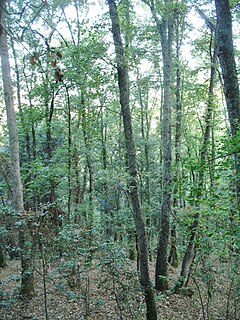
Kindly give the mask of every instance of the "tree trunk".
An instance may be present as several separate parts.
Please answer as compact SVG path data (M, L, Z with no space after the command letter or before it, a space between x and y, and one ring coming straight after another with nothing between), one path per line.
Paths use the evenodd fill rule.
M0 244L0 268L5 268L7 265L6 259L5 257L5 253L3 249L2 243L1 243ZM2 242L2 239L0 239L1 242Z
M229 0L215 0L216 11L217 15L217 35L218 55L222 71L224 86L224 91L227 107L231 130L232 135L235 136L239 130L240 120L240 96L238 78L235 60L232 33L232 22L230 9ZM240 155L236 151L235 160L236 179L234 184L236 192L237 200L237 205L239 205L240 197Z
M71 220L71 211L72 193L72 180L71 176L72 166L72 128L71 123L72 125L71 110L71 104L70 97L67 85L65 88L66 89L67 107L67 117L68 137L68 194L67 209L68 207L67 214L67 221L70 222Z
M18 136L16 124L16 117L14 107L12 84L11 79L9 57L6 30L5 15L4 10L6 2L5 0L1 0L0 3L1 26L0 27L0 44L2 67L2 75L4 75L3 79L4 95L5 102L7 114L7 121L9 137L9 141L11 161L11 174L13 193L13 199L14 206L17 212L20 213L23 211L23 195L22 184L20 174L19 151Z
M179 281L177 283L175 287L175 292L178 292L179 288L183 286L187 275L192 256L194 245L194 241L196 237L199 222L200 212L200 202L203 192L204 177L205 171L207 154L208 150L210 136L211 130L211 122L213 106L214 83L215 79L216 69L216 47L214 44L214 51L211 57L211 64L210 79L208 95L207 107L205 119L205 128L203 136L203 142L202 147L200 153L200 168L198 176L196 192L195 197L196 198L195 205L195 210L196 210L193 222L190 228L190 236L189 240L183 259Z
M11 39L11 45L14 59L15 69L16 78L17 94L17 99L20 117L21 125L24 131L24 134L26 149L27 162L30 163L31 161L31 157L30 138L29 133L26 126L24 116L22 107L21 94L20 75L18 64L17 54L15 48L13 39Z
M91 151L92 151L91 140L89 137L89 130L87 122L86 105L83 90L81 93L81 103L82 111L81 109L82 115L82 127L83 135L85 150L86 160L86 164L88 169L89 179L89 204L87 222L88 227L91 229L93 225L93 221L94 201L94 168Z
M222 72L224 84L224 90L228 113L232 134L235 135L239 129L240 117L240 99L239 88L236 65L235 60L234 53L234 49L232 35L232 22L230 9L229 4L229 0L215 0L216 11L217 15L217 35L218 55Z
M156 289L160 291L166 291L168 288L168 280L167 278L168 274L167 270L168 260L167 251L168 253L169 227L169 221L171 213L171 202L172 160L171 149L172 145L171 136L171 88L172 56L172 31L173 27L172 20L172 11L171 6L172 0L166 0L165 3L164 14L162 14L161 21L158 16L156 8L157 4L154 0L144 1L150 8L157 27L161 43L163 64L163 95L162 118L162 170L163 174L162 181L162 200L160 218L160 228L155 277L155 281Z
M102 192L104 199L103 210L103 215L102 220L104 224L104 228L105 234L107 240L110 239L113 234L112 225L112 216L110 208L110 202L109 195L108 184L106 180L104 180L102 187ZM107 169L107 112L108 111L104 112L103 106L101 106L100 114L101 132L101 152L102 168L106 173Z
M149 260L152 261L152 252L151 248L152 228L151 209L150 184L151 180L150 177L150 173L149 138L150 123L149 119L148 110L148 98L149 90L148 85L143 85L145 84L141 82L139 78L137 84L138 89L139 101L141 109L141 131L143 143L144 151L144 158L142 168L143 183L142 190L142 202L146 204L147 209L145 214L146 220L147 233L149 249Z
M176 65L177 63L176 72L176 89L175 93L176 101L176 118L175 127L176 125L175 134L175 165L174 182L175 188L173 188L173 206L174 216L171 227L170 240L170 251L168 261L174 268L178 267L178 257L176 243L177 234L176 225L176 221L177 209L180 205L178 196L180 191L178 186L178 182L181 177L180 169L181 149L181 138L182 116L182 105L181 90L181 86L182 78L181 80L180 59L181 38L180 35L180 16L178 16L176 20L177 20L176 24Z
M0 50L2 66L2 75L4 75L3 80L4 96L7 113L7 121L9 136L9 140L11 163L11 175L12 181L13 201L13 205L16 213L20 215L24 212L23 191L20 172L19 153L18 135L16 123L16 117L14 107L14 102L10 70L10 66L8 49L6 29L5 13L6 1L4 0L0 0ZM22 283L21 284L21 294L26 297L31 297L34 293L33 281L32 260L27 259L24 251L25 247L24 240L24 230L20 226L19 233L19 242L21 250Z
M128 160L129 180L129 190L136 228L139 249L140 269L140 281L143 288L147 310L147 320L153 320L157 319L157 315L154 294L149 274L148 259L148 249L146 233L143 216L141 208L138 190L137 173L136 150L133 135L129 101L128 78L128 69L121 37L119 21L116 4L114 0L108 0L109 11L112 25L112 31L116 55L117 60L118 82L120 97L120 103L123 120L125 140Z

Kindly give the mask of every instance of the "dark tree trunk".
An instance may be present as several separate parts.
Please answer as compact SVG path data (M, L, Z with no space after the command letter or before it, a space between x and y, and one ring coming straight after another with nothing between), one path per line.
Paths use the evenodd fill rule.
M176 228L176 224L177 223L173 222L171 227L170 240L170 251L168 261L172 267L177 268L178 266L178 257L176 243L177 235Z
M87 118L85 101L84 94L85 93L81 92L81 103L82 111L81 109L82 119L82 127L84 142L85 147L86 163L88 171L89 177L89 207L87 221L88 227L91 228L93 223L94 199L94 168L93 161L91 153L92 149L91 144L91 140L89 137L90 132L88 131L89 129L87 126Z
M151 242L152 232L152 222L150 208L151 208L150 185L151 180L150 177L150 166L149 143L149 136L150 124L148 112L148 97L149 91L148 85L144 85L138 78L138 91L139 99L141 110L141 130L142 138L144 146L144 158L142 167L142 171L141 175L143 176L143 181L142 192L142 201L147 204L147 208L145 216L146 216L146 221L147 233L149 248L149 258L152 262Z
M104 196L103 213L103 217L102 221L104 222L104 227L105 231L106 239L111 239L109 238L113 235L112 224L112 218L109 205L108 184L106 180L104 180L102 188L103 198ZM102 168L105 172L107 169L107 110L104 112L103 106L101 106L100 114L101 132L101 150Z
M177 209L180 205L179 196L179 187L177 187L181 175L180 171L181 149L181 137L182 115L182 105L181 90L181 86L182 78L181 80L180 59L181 38L180 33L180 18L178 15L177 19L176 34L176 65L177 63L176 72L176 90L175 94L176 100L176 120L175 127L176 125L175 134L175 165L174 182L175 188L173 188L173 206L174 216L171 227L170 240L170 251L168 261L175 269L178 265L178 257L176 243L177 234L176 225L176 221Z
M72 124L71 111L71 105L69 92L67 86L66 86L67 106L67 116L68 136L68 200L67 207L68 209L67 214L67 218L68 222L70 222L71 216L71 210L72 192L72 180L71 176L72 164L72 129L71 122Z
M239 130L240 120L240 96L238 78L235 60L232 33L232 20L231 16L229 0L215 0L216 11L217 15L217 35L218 55L222 71L224 86L224 91L227 107L231 130L232 135L235 136ZM239 152L236 152L235 159L235 166L236 174L235 187L237 199L237 203L239 206L240 196L240 156Z
M0 242L0 268L5 268L7 265L5 254L5 252L4 252L2 244ZM2 243L1 239L0 240Z
M234 49L232 35L232 22L230 8L229 4L229 0L215 0L216 11L217 15L217 35L218 55L222 72L224 84L224 90L231 129L233 135L235 135L239 129L240 117L240 100L238 79L236 66L234 54Z
M114 0L108 0L109 11L112 25L112 31L115 48L117 63L118 79L118 83L120 95L120 102L124 128L125 139L128 161L130 198L131 200L136 228L139 252L140 272L140 281L143 288L147 310L147 320L153 320L157 319L157 315L154 294L149 274L148 259L148 249L146 233L143 216L140 204L138 189L136 152L132 128L130 108L129 102L128 69L121 37L119 21L116 4Z
M157 27L161 43L163 64L163 94L162 117L162 170L163 174L162 179L162 200L160 216L160 228L155 277L155 281L156 289L160 291L166 291L168 288L168 278L167 280L168 272L167 268L168 262L168 252L169 230L169 221L171 213L171 198L172 166L172 159L171 150L172 146L171 135L171 86L172 58L172 34L173 30L172 13L170 9L173 0L166 0L165 3L164 13L160 20L157 11L157 2L153 0L148 1L144 1L150 8Z

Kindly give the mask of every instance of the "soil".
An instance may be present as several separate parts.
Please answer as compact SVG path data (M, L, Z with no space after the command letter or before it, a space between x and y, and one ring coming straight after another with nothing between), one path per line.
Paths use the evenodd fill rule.
M0 270L0 320L22 320L26 319L37 320L77 320L86 319L90 320L97 319L108 320L106 319L118 320L116 319L128 320L132 319L141 320L146 319L144 300L140 291L136 283L139 283L135 277L135 264L130 266L129 270L115 271L107 266L101 268L95 263L89 264L88 268L83 271L74 266L74 270L68 267L59 268L61 261L57 264L49 264L45 274L46 294L44 296L44 283L43 270L41 261L39 261L35 270L35 295L32 299L24 300L19 298L20 276L20 262L17 260L10 260L6 268ZM190 285L194 293L191 297L178 294L160 294L156 292L156 297L159 320L196 320L200 319L209 320L221 320L226 319L226 306L229 305L228 320L235 320L240 319L239 311L235 299L230 303L227 293L216 290L213 298L209 298L205 287L200 282L197 286L193 281ZM178 270L171 269L170 272L171 279L177 276ZM150 264L152 277L154 276L154 265Z

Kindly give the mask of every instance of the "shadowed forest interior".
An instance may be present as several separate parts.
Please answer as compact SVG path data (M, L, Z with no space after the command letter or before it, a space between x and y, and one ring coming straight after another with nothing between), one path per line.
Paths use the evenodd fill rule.
M239 90L240 46L240 6L237 0L95 0L18 0L12 1L0 0L0 56L1 60L0 147L0 320L47 320L68 319L173 320L177 319L236 320L240 318L240 205L240 94Z

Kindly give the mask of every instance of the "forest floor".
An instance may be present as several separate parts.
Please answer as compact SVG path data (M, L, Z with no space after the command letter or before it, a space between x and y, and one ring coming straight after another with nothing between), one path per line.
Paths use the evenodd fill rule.
M92 320L103 319L142 320L146 319L144 301L139 289L136 284L134 273L135 265L130 268L129 272L121 273L113 272L100 269L94 264L91 265L81 278L77 279L76 272L73 274L65 272L63 268L59 274L59 266L55 265L48 268L45 278L46 288L46 299L44 299L44 285L43 270L40 260L35 272L35 297L29 300L22 300L18 298L19 287L20 283L20 262L17 260L10 260L6 269L0 269L0 320L22 320L26 319L39 320L78 320L85 319ZM214 299L209 299L207 294L202 286L193 283L189 285L194 291L192 297L180 295L170 295L156 294L158 317L159 320L196 320L200 319L217 320L224 320L222 319L235 320L240 319L238 307L229 308L228 319L226 316L226 306L230 305L227 292L222 292L219 290ZM178 271L170 269L172 280L176 276ZM150 264L152 277L154 275L154 265Z

